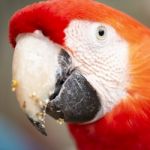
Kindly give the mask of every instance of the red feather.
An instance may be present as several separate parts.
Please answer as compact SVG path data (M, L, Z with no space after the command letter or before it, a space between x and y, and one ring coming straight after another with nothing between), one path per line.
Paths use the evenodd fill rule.
M64 30L72 19L82 19L92 21L103 22L109 24L114 27L119 34L129 43L129 61L130 66L129 67L130 85L127 87L128 95L125 99L103 118L91 124L83 125L78 125L70 124L69 128L76 140L77 145L80 150L150 150L150 43L150 30L128 16L120 12L109 7L91 0L54 0L50 1L44 1L27 7L17 12L12 18L10 22L10 40L14 47L16 43L16 36L22 33L32 32L36 30L40 30L47 36L55 42L64 46L64 42L65 38Z

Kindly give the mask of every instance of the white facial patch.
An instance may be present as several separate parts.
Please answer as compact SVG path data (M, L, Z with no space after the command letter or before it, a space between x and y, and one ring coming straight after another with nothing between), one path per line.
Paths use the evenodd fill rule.
M35 121L39 122L43 122L43 126L44 124L45 110L45 106L47 105L49 96L50 95L54 92L56 80L56 71L58 64L58 56L60 51L60 47L59 47L47 38L39 31L35 31L34 33L30 33L24 34L19 35L17 39L17 44L14 51L13 64L13 80L16 85L16 92L17 98L22 108L30 118L31 118Z
M82 74L96 90L100 98L101 106L102 104L100 111L94 120L96 120L104 116L106 113L111 111L126 95L126 89L128 82L128 45L126 41L120 37L118 33L116 32L114 28L106 24L94 22L78 20L73 20L65 30L66 37L65 38L65 45L75 53L71 56L73 61L75 65L82 73ZM98 29L104 29L104 33L100 31L100 33Z

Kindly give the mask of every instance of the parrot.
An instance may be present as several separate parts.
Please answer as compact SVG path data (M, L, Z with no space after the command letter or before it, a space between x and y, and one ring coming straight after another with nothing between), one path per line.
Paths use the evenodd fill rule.
M45 124L45 116L48 115L61 122L66 122L68 129L75 141L78 150L150 150L150 29L135 19L122 12L104 4L93 0L48 0L34 3L24 7L16 12L11 18L9 24L9 37L11 45L14 49L12 67L12 89L15 93L20 106L30 121L42 134L47 135Z

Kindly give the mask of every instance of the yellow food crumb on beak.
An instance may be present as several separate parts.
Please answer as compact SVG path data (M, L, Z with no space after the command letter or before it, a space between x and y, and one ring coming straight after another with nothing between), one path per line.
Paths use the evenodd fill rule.
M16 80L12 80L12 85L11 83L12 91L13 92L15 92L18 85L18 81Z
M35 92L33 92L30 96L31 99L38 103L39 102L39 98Z
M24 110L26 107L26 102L24 100L21 106Z
M47 103L45 103L42 101L40 99L37 95L36 92L33 92L29 97L39 106L40 106L41 109L43 107L44 108L46 104Z
M39 118L38 119L44 122L45 113L42 112L39 112L35 115Z
M60 126L61 125L64 123L64 119L60 118L57 120L57 122Z

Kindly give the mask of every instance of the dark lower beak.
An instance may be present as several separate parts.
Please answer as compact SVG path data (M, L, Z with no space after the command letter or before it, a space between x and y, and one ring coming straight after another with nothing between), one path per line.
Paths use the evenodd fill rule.
M64 121L68 122L77 123L81 123L88 122L94 119L96 115L99 111L101 107L100 100L95 90L81 73L77 68L72 71L69 72L71 73L65 72L68 70L67 67L61 66L64 71L64 72L65 77L61 76L61 78L56 84L56 89L54 94L50 96L50 100L47 106L46 113L55 118L56 119L64 119ZM67 65L68 62L69 56L65 53L61 56L66 57L62 60L65 60Z

